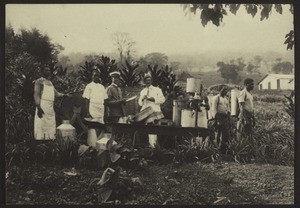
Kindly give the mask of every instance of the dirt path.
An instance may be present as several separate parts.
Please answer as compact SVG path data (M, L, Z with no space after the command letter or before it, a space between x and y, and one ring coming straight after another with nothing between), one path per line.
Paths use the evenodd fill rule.
M142 189L134 194L132 201L122 200L120 204L210 204L294 204L294 167L282 166L251 164L243 165L235 163L211 163L210 164L198 163L187 164L175 167L174 165L155 166L151 166L149 171L137 172L124 172L130 177L139 177L143 185ZM12 167L8 172L6 183L6 192L7 204L97 204L97 186L95 182L101 177L102 171L78 170L78 175L74 176L66 176L63 172L70 169L63 169L56 167L45 167L38 165L36 166L28 166L24 168L16 167Z

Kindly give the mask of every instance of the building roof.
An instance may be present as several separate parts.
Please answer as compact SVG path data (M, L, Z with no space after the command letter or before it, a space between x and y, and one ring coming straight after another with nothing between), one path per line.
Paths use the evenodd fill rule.
M266 77L270 76L278 79L294 79L294 74L268 74L264 76L258 83L258 86Z

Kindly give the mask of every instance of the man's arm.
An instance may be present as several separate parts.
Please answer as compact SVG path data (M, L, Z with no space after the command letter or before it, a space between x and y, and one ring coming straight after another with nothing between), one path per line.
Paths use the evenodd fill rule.
M115 106L119 105L124 104L126 103L126 99L116 99L117 95L118 95L118 91L115 90L117 89L109 88L107 90L107 94L108 98L105 100L105 104L109 106Z

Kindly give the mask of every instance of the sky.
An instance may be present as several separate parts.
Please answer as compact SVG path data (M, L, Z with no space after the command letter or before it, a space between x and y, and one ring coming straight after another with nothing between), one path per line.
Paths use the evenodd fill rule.
M260 16L258 13L253 19L242 6L238 11L236 16L230 13L224 17L221 26L217 27L210 22L206 27L203 27L200 20L200 13L185 15L180 4L6 4L6 24L11 24L17 33L22 28L30 29L34 27L38 28L41 32L47 34L54 43L58 43L64 47L63 55L73 52L92 53L106 52L107 53L117 52L112 36L115 32L125 32L130 34L132 39L136 42L136 49L137 53L143 55L153 52L159 52L167 54L199 54L207 52L220 51L231 51L236 52L241 51L258 52L274 51L287 54L286 45L283 44L285 35L293 28L293 15L288 11L289 5L284 6L282 16L273 10L268 20L260 21Z

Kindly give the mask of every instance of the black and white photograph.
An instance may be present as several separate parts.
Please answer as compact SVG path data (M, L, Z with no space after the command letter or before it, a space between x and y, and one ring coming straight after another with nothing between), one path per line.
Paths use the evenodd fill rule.
M199 0L199 4L175 3L80 3L30 3L5 3L5 68L4 98L5 110L5 205L216 205L295 205L295 48L294 4L249 4L216 3L203 4Z

